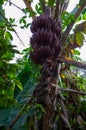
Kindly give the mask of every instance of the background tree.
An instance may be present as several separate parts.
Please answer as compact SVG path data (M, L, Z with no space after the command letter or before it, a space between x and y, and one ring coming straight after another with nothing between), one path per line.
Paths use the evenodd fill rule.
M57 0L50 1L52 0L44 1L39 0L35 7L34 11L31 5L35 1L28 1L24 0L26 7L25 9L21 9L11 1L8 1L1 0L0 5L1 5L0 12L1 16L0 29L0 49L1 47L0 54L0 85L1 89L0 94L0 128L3 130L5 129L10 130L42 130L73 130L71 129L78 130L85 130L86 126L86 98L85 100L86 92L86 78L81 76L82 74L76 67L83 68L81 69L86 69L86 64L81 62L81 59L79 58L80 52L76 48L82 46L84 41L84 35L86 32L86 14L85 10L86 2L85 0L82 1L80 0L78 5L75 7L71 13L66 12L69 1L63 0L61 1ZM30 47L23 50L22 54L22 59L18 59L14 65L11 61L15 55L15 54L20 52L13 48L17 46L12 45L11 42L13 38L11 32L14 32L19 39L22 44L23 44L15 29L15 19L12 18L8 19L6 18L4 13L2 10L2 6L4 2L8 2L10 5L14 5L26 14L20 19L20 26L23 22L22 28L28 28L30 24L31 33L33 33L30 39ZM28 15L33 19L32 24L28 23L26 19L27 19ZM73 27L74 24L80 20L84 20L84 22L80 23ZM72 33L69 32L72 30Z

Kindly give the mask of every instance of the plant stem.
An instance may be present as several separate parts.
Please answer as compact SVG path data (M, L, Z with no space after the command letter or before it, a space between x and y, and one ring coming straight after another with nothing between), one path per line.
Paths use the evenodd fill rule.
M61 42L61 44L64 44L67 38L69 33L73 26L75 22L75 21L72 21L68 26L67 28L63 34ZM80 6L74 17L75 20L77 19L80 14L83 10L86 5L86 1L84 1L82 5L78 5Z
M67 64L71 65L84 69L86 69L86 64L81 62L79 62L75 60L71 59L67 57L59 57L58 60L58 62L63 62Z

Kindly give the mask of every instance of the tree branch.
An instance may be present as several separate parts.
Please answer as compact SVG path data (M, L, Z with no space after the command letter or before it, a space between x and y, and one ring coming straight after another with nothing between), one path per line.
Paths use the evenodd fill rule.
M69 2L69 0L65 0L61 9L61 13L65 12L68 6Z
M61 107L62 111L63 114L59 115L64 118L62 118L68 126L70 130L72 130L68 119L68 115L66 109L65 104L64 104L62 96L61 97L60 93L58 93L57 98Z
M54 19L55 17L58 22L59 19L59 7L60 1L58 0L56 0L56 5Z
M59 57L58 60L58 62L63 62L67 64L71 65L84 69L86 69L86 64L84 63L79 62L66 57Z
M15 33L17 37L23 45L24 46L25 46L23 42L16 31L12 26L7 19L8 18L4 18L6 17L0 12L1 16L5 19L6 23L12 28L14 33Z
M67 28L63 34L61 42L62 45L66 40L68 35L73 26L75 22L75 21L72 21L68 26ZM80 6L74 17L75 20L76 20L86 5L86 0L85 0L81 6L80 4Z
M22 9L18 6L13 3L9 0L6 1L9 2L9 5L13 5L14 6L21 11L24 12L23 9Z
M83 92L70 89L67 89L59 88L60 91L71 92L79 94L86 96L86 93Z
M71 92L79 94L84 95L86 96L86 93L79 91L71 89L67 89L61 88L60 87L56 89L58 90L57 93L58 95L58 91L62 91ZM54 84L51 83L52 86L57 87L57 86L58 85Z
M66 124L69 128L69 130L72 130L69 122L67 118L62 114L60 116L62 119Z
M28 0L23 0L25 4L29 11L33 13L32 18L32 19L36 18L36 17L33 10L31 6L31 2Z

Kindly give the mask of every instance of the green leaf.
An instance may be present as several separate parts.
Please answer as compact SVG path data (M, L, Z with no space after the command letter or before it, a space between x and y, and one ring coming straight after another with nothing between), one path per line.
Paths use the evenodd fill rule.
M10 49L11 52L14 53L20 54L20 52L18 50L14 49Z
M80 55L80 52L78 50L74 50L74 54L76 55Z
M23 129L19 129L22 128L24 126L25 126L27 119L27 114L24 113L23 115L23 112L21 116L13 127L12 130L21 130ZM9 124L10 126L10 124L15 117L19 112L20 109L16 107L14 108L12 108L9 114L9 116L7 120L6 124L7 128ZM26 129L25 128L25 130L26 130Z
M12 108L0 108L0 126L5 126L9 116L11 109Z
M12 59L14 56L14 54L10 52L10 50L8 50L8 52L7 50L1 58L2 59L7 61L12 60Z
M55 2L55 0L48 0L47 4L49 5L47 6L53 7Z
M29 79L26 83L24 87L23 91L21 91L17 97L18 102L22 102L20 103L24 102L26 102L24 101L28 99L29 100L30 99L33 92L36 86L36 81Z
M4 65L3 60L2 62L0 59L0 70Z
M36 4L35 8L38 14L42 14L42 12L41 3L37 3L39 4Z
M85 12L82 17L83 20L86 20L86 12Z
M9 22L11 23L15 22L15 18L9 18Z
M28 17L27 16L23 16L20 20L19 23L22 24L20 23L25 23L26 25L26 20L24 20Z
M85 38L82 32L77 32L75 35L75 40L77 44L77 45L82 46L85 39Z
M10 31L14 31L14 28L10 27L8 27L6 28Z
M1 58L2 60L9 61L13 59L13 54L12 54L8 52L6 52Z
M6 31L5 34L5 35L8 39L13 40L13 37L10 32Z
M65 29L71 22L75 20L74 17L74 15L67 12L63 12L61 15L62 21L62 28Z
M3 4L5 0L0 0L0 5L2 5Z
M0 107L6 108L15 106L16 102L16 100L14 98L5 96L3 97L1 97L0 100Z
M79 4L82 5L85 1L86 0L79 0Z
M35 85L36 82L30 79L30 81L29 79L25 86L22 92L21 90L16 99L19 105L20 104L21 105L22 103L23 105L27 102L26 101L31 99L31 95L33 92L35 88L36 83ZM25 126L27 119L27 118L29 115L30 114L31 115L29 110L27 110L26 113L24 112L21 113L21 116L16 123L13 128L15 130L16 130L20 129L21 130L20 128ZM8 123L9 125L15 117L19 112L22 106L20 107L18 106L20 105L17 106L14 108L12 108L12 110L9 115L9 117L7 121L7 125L8 127ZM33 111L31 108L32 113L33 115ZM28 115L27 113L28 111Z
M23 90L22 84L18 81L20 80L18 80L17 79L16 84L20 90Z

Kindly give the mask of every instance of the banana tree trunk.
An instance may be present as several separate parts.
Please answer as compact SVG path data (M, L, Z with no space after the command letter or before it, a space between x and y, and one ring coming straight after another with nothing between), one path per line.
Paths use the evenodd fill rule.
M42 115L41 119L39 120L37 120L37 126L38 130L54 130L55 124L55 120L57 113L56 107L57 93L58 93L57 90L57 75L58 65L54 64L52 64L48 62L49 63L44 64L44 65L41 71L42 75L40 79L40 82L37 87L35 91L34 90L34 95L37 100L37 103L42 105L46 113Z

